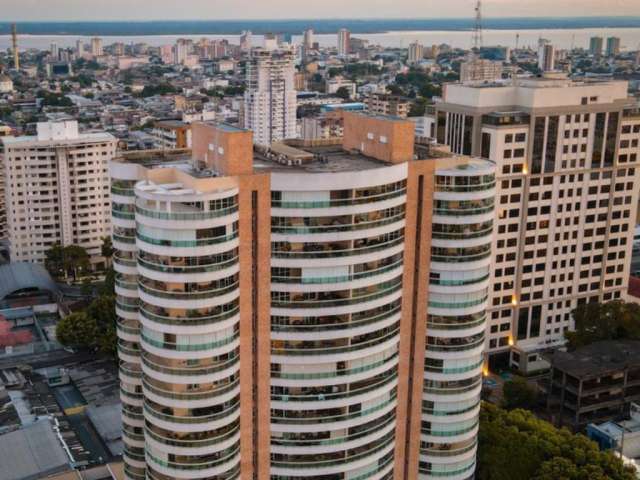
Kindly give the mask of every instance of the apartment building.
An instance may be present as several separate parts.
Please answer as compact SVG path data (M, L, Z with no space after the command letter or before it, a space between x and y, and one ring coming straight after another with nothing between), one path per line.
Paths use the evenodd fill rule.
M178 149L191 148L191 129L190 124L181 121L173 120L156 121L150 133L154 140L155 147L161 149Z
M543 78L491 84L446 85L442 101L436 104L427 129L431 136L450 146L454 152L489 159L495 162L497 171L495 256L491 275L490 316L487 344L490 353L507 355L511 349L535 357L535 352L564 344L564 332L573 328L571 312L579 303L621 298L625 293L629 276L631 249L638 199L638 164L640 132L640 110L636 102L627 98L627 83L623 81L573 82L558 74Z
M396 95L379 93L374 93L365 98L365 102L368 112L383 115L389 115L404 118L408 116L410 108L410 103L408 99L404 97Z
M409 45L408 52L408 58L407 60L408 64L416 64L422 61L424 57L424 49L423 45L416 41L417 42L413 42Z
M349 98L355 98L357 91L357 87L356 83L351 80L345 78L341 76L337 76L325 79L325 93L329 95L335 94L342 88L346 89L349 93Z
M540 39L538 46L538 68L543 72L549 72L555 70L556 57L556 53L555 48L548 40L544 39Z
M103 43L102 39L98 37L95 37L91 39L90 47L91 45L91 55L94 57L99 57L103 55L104 54L103 47Z
M344 123L342 113L338 111L334 112L329 112L317 117L308 117L302 119L302 131L301 136L303 140L311 141L312 140L320 140L341 139L344 135Z
M619 37L608 37L606 44L606 56L615 56L620 53L621 45L621 41Z
M590 39L589 50L590 54L596 57L600 57L602 55L603 51L604 42L603 37L591 37Z
M337 35L338 55L343 57L348 56L351 52L351 34L349 30L343 28L338 31Z
M581 430L590 423L623 419L629 411L631 405L640 401L640 342L628 340L607 340L593 343L570 352L555 351L552 358L551 381L547 403L548 410L552 412L558 424L571 426L574 430Z
M502 79L504 68L502 61L496 61L473 57L460 64L460 81L464 83L471 81L494 81Z
M38 123L36 136L10 137L0 138L3 148L3 165L5 184L5 202L8 236L12 261L44 262L46 251L54 244L82 246L87 250L93 263L102 262L101 251L102 240L111 234L111 207L109 190L110 182L108 166L115 153L117 140L108 133L79 133L76 121Z
M268 146L272 143L287 139L296 137L296 121L297 93L294 87L294 78L295 74L294 59L292 52L283 50L270 51L259 48L251 50L251 56L247 62L246 71L246 89L244 99L244 127L253 131L253 138L256 145Z
M446 149L415 143L412 122L345 112L343 141L299 151L291 146L275 159L253 151L251 132L222 124L194 123L192 157L184 160L167 152L137 153L116 159L111 165L119 350L123 407L125 477L134 480L269 478L306 479L471 479L474 475L492 236L495 166L489 161L451 155Z

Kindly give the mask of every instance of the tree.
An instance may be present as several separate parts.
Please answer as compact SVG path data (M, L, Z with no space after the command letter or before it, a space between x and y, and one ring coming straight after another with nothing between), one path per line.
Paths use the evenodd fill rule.
M65 269L64 258L64 249L59 243L55 243L50 249L45 252L45 267L52 276L56 278L61 276L66 273Z
M85 297L91 297L93 294L94 289L90 279L87 277L83 279L81 286L81 294Z
M100 295L82 312L75 312L61 319L58 323L56 329L56 336L59 342L63 345L83 350L94 351L115 355L116 351L117 341L115 306L115 297L111 295Z
M404 92L402 88L397 85L393 84L389 85L388 84L386 88L389 93L390 93L394 95L404 95Z
M90 268L90 260L87 251L82 247L78 245L70 245L63 247L58 242L45 252L45 267L53 277L59 278L59 277L72 275L76 281L78 272L87 272Z
M578 306L572 313L575 323L575 331L565 333L569 348L573 349L590 344L597 341L623 339L640 340L640 305L617 300L605 303L589 303Z
M60 320L56 327L56 339L63 345L84 350L95 350L99 333L96 321L84 312L74 312Z
M103 285L100 291L101 295L115 295L115 271L113 266L109 266L106 271Z
M115 354L117 338L116 327L115 302L115 296L111 295L101 295L94 300L89 306L86 311L86 315L95 321L98 331L96 345L102 352L107 353Z
M480 423L477 480L632 480L636 477L613 453L600 451L596 443L581 435L574 435L566 428L558 429L549 423L538 419L530 412L518 409L507 411L490 404L483 404L480 417Z
M90 268L90 262L88 253L84 248L78 245L70 245L64 248L64 263L65 271L73 273L74 281L77 280L78 272L87 272Z
M526 409L532 409L535 405L537 401L537 392L534 387L530 386L527 381L520 377L515 377L511 380L505 382L503 389L503 396L504 394L503 404L504 408L509 409L521 408Z
M101 246L101 254L106 260L107 265L110 265L112 257L115 251L113 247L112 240L110 236L103 237L103 242Z
M351 98L351 94L349 89L343 86L338 88L335 94L338 97L344 99L342 100L347 100Z

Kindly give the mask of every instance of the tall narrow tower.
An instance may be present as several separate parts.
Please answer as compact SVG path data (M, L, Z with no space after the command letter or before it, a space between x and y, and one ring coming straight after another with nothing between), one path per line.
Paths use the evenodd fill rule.
M19 56L17 40L17 32L16 23L12 23L12 45L14 60L14 66L15 70L19 70L20 68Z
M481 0L477 0L475 11L475 21L473 37L473 49L478 56L483 43L482 25Z

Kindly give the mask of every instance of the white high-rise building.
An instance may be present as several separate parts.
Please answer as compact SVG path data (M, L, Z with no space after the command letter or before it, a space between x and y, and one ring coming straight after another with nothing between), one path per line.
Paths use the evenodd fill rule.
M92 56L97 57L104 55L103 54L103 43L101 38L95 37L91 39L91 52Z
M269 51L258 48L252 50L246 69L246 87L244 105L244 127L253 131L255 144L267 146L282 140L296 137L296 120L297 94L294 83L295 71L293 54L289 51L280 50L276 51Z
M175 60L174 58L175 63L181 65L185 64L190 54L192 44L191 40L185 39L178 39L175 45L175 50L174 48L175 56Z
M408 64L415 64L423 60L424 53L424 49L423 45L416 41L410 44L408 50Z
M555 70L555 48L548 40L544 39L540 39L538 46L538 66L543 72L547 72Z
M351 35L349 30L343 28L338 31L338 55L343 56L347 56L350 52Z
M515 84L472 85L448 84L427 129L430 136L450 146L453 152L477 156L495 161L497 169L494 253L489 300L490 318L486 344L491 354L509 355L512 365L532 371L541 362L535 352L563 344L565 332L574 328L571 311L584 302L618 300L626 295L639 190L640 110L636 102L627 97L627 81L573 82L556 74L540 79L521 79ZM492 220L488 215L487 228Z
M50 49L50 53L53 60L56 61L59 59L59 49L56 43L52 43Z
M78 58L82 57L84 55L85 51L85 45L83 40L77 40L76 43L76 54Z
M252 32L250 31L243 31L242 35L240 37L240 47L242 51L248 51L251 49L252 43Z
M314 40L314 31L311 27L310 29L305 30L303 36L303 48L308 51L312 49L313 48Z
M117 141L112 135L105 133L79 134L77 121L38 123L36 136L12 137L0 137L4 150L5 199L11 258L15 261L44 262L45 252L57 243L64 245L80 245L86 249L94 263L102 261L101 254L102 239L111 234L110 221L111 211L108 163L115 155Z

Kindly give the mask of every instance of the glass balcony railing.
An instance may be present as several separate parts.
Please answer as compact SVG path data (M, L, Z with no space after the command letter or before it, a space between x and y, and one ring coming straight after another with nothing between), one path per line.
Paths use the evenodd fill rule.
M311 201L307 202L303 201L298 202L277 200L272 200L272 208L286 208L290 209L305 208L330 208L366 204L372 204L405 195L406 193L406 187L395 191L373 196L362 197L346 199L335 199L324 201Z
M404 244L404 236L399 236L401 237L382 243L342 250L329 248L320 248L316 249L310 248L309 250L299 251L289 250L291 251L272 250L272 258L298 259L309 258L314 259L364 255L392 248Z
M217 210L193 212L171 212L152 210L136 205L136 214L151 218L163 220L179 220L187 221L212 219L230 215L238 211L238 205Z
M371 221L366 221L350 224L335 224L311 226L280 226L276 225L272 226L272 233L291 234L321 234L335 232L353 231L376 228L402 221L405 219L405 213L390 217Z
M212 399L239 388L239 380L219 386L210 390L201 392L196 391L188 392L190 391L178 392L170 391L159 388L152 385L143 377L143 383L144 389L156 395L171 399L182 400L193 400Z
M288 373L276 371L271 371L271 378L276 378L294 380L321 379L332 378L354 375L375 369L386 364L391 365L397 363L397 353L396 353L387 359L351 369L347 369L330 372L304 373Z
M467 308L482 304L486 302L489 297L485 296L481 298L465 301L461 301L457 302L453 301L449 302L433 301L429 301L428 304L429 307L438 308L445 308L454 309Z
M382 402L374 406L356 412L318 417L313 417L311 413L304 412L304 416L297 418L295 418L276 416L272 413L271 420L272 423L281 424L304 425L331 423L341 422L367 416L384 409L389 406L396 403L396 396L393 392L390 397ZM292 411L284 411L288 413Z
M193 240L170 240L154 238L146 236L138 232L137 237L140 241L157 246L161 246L181 248L190 248L214 245L228 242L238 238L238 231L230 235L226 235L212 238L208 238Z
M140 335L141 340L148 345L167 350L187 352L192 351L200 351L212 349L227 345L235 341L239 338L239 333L236 333L228 337L220 339L215 341L198 344L178 344L160 341L151 338L145 335L144 330L143 330Z
M380 275L402 267L404 261L400 260L392 264L377 269L361 272L357 272L350 274L341 276L325 277L286 277L272 276L271 281L275 283L314 284L326 284L347 282Z
M157 315L145 309L143 305L140 309L140 313L146 318L156 323L167 325L195 326L196 325L212 325L225 320L239 314L239 307L237 306L216 315L193 317L170 317Z
M144 405L144 411L150 415L161 420L168 422L182 424L196 424L207 423L217 421L222 419L229 418L240 410L239 398L236 398L237 403L236 403L225 409L212 414L200 416L177 416L157 411L152 408L146 403Z

